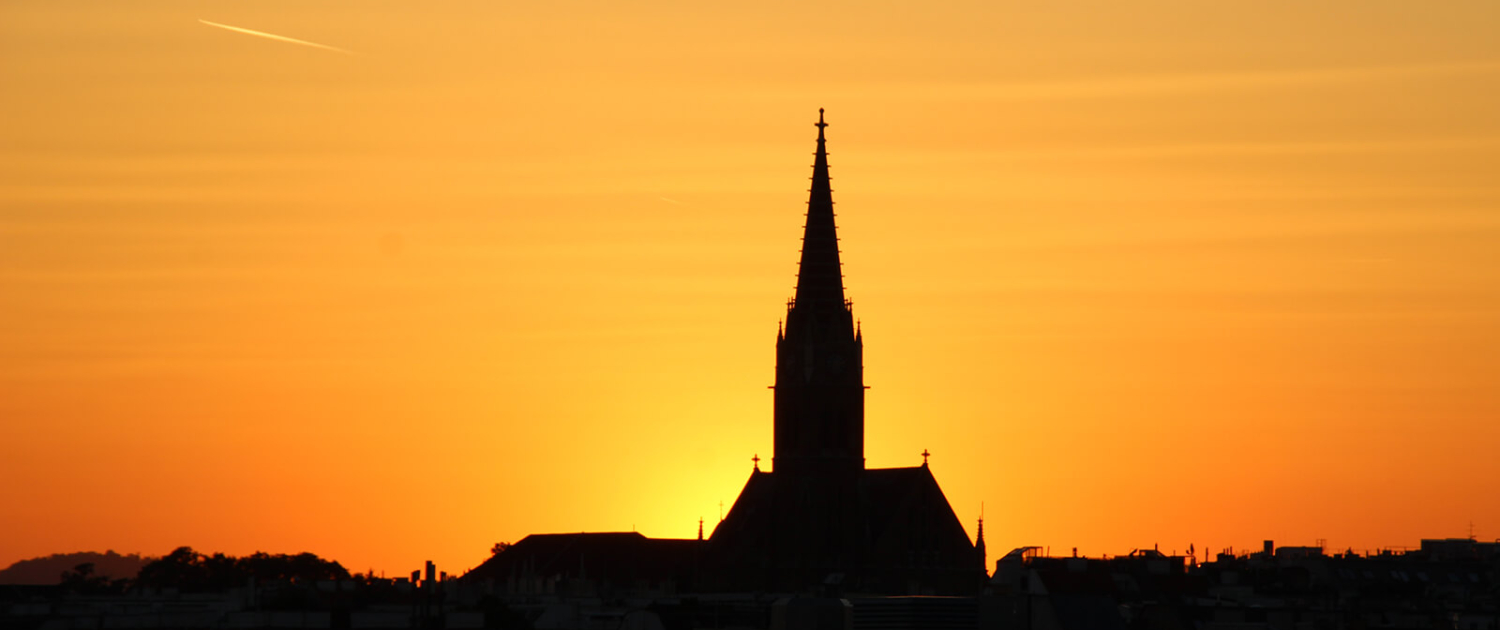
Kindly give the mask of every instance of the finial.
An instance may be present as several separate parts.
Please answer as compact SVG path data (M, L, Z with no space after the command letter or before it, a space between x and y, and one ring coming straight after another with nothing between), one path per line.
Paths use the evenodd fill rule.
M820 107L819 112L819 121L814 125L819 128L819 139L821 140L823 137L823 130L828 124L824 120L824 109Z
M928 463L928 458L930 454L927 449L924 448L924 450L921 454L923 458L923 467L927 467Z
M986 545L984 539L984 531L983 504L982 502L980 516L978 520L978 526L975 547L980 559L981 568L987 566L987 556Z
M752 458L753 463L755 472L759 472L758 462L762 460L758 456L756 453Z

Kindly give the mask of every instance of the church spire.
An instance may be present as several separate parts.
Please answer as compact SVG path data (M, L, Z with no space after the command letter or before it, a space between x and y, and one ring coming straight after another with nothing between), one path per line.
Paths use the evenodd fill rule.
M987 553L984 538L984 530L983 503L981 507L980 515L978 519L978 527L976 545L976 552L979 557L981 567L988 575L988 570Z
M823 118L823 108L819 112L817 145L805 226L795 299L798 305L844 307L844 297L841 268L831 192L831 188L824 130L828 125Z
M775 448L772 459L774 471L794 474L859 470L863 468L863 419L862 338L857 332L850 304L845 300L834 217L824 129L827 125L820 111L818 140L795 296L788 304L785 326L777 341L777 374L774 389Z

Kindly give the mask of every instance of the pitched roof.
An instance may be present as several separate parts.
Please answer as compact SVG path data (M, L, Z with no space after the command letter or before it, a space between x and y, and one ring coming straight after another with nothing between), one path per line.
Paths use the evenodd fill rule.
M532 534L492 557L470 572L465 577L502 579L526 575L615 580L645 580L679 579L692 569L701 541L686 539L652 539L635 532Z
M848 476L804 475L755 471L723 522L716 528L710 540L709 563L716 570L749 571L759 575L782 575L787 582L822 577L822 573L848 573L850 583L869 592L904 592L904 579L912 570L972 572L976 582L983 574L982 562L928 467L923 467L860 470Z

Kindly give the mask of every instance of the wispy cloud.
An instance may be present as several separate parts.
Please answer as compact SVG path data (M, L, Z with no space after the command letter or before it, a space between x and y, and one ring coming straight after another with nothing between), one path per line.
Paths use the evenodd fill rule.
M199 19L199 23L239 33L261 37L283 42L292 43L340 53L348 55L354 55L352 51L322 44L249 29L222 24L205 20Z

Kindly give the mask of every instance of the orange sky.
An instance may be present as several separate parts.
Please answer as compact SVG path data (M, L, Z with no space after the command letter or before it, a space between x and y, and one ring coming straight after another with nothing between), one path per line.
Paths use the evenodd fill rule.
M1165 550L1258 546L1260 540L1369 549L1452 535L1500 538L1500 223L1500 45L1496 2L1283 2L875 3L85 2L51 0L0 3L0 480L0 562L71 550L316 552L350 566L404 574L428 558L455 572L479 564L493 543L534 532L626 530L685 538L735 499L756 454L769 457L775 326L791 293L818 107L826 107L847 282L866 339L868 465L911 466L930 448L933 469L970 533L983 502L991 558L1022 544L1113 554L1158 543ZM215 28L200 19L351 50L352 55Z

